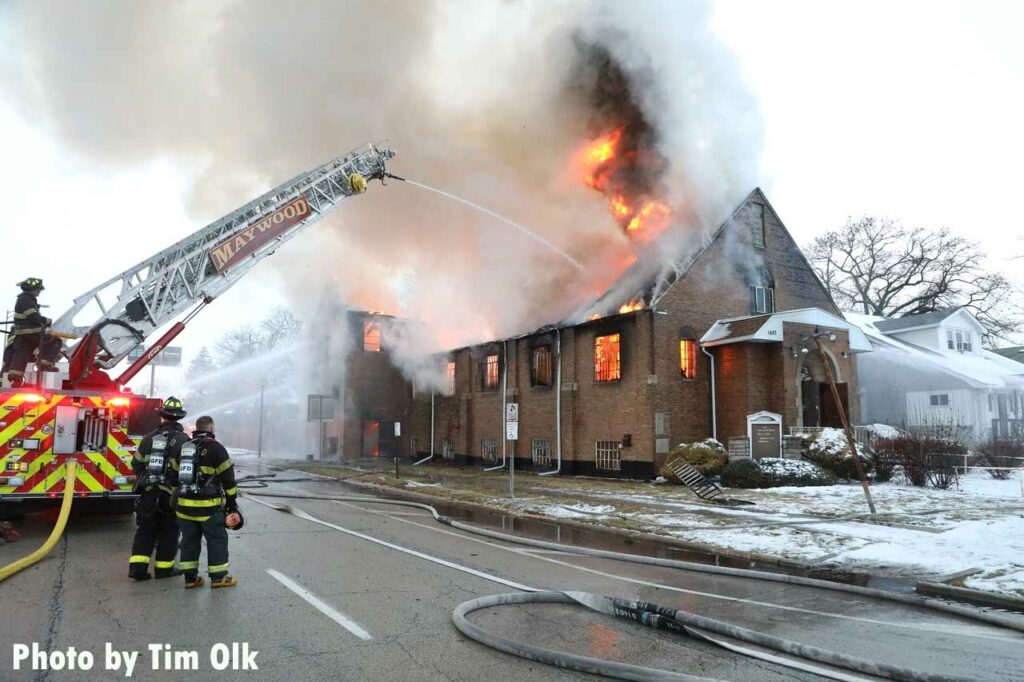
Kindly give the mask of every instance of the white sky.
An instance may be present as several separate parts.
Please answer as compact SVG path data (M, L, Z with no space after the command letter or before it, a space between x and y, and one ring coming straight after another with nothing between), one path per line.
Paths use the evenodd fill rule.
M1018 34L1024 23L1024 2L857 2L724 0L718 4L714 27L740 61L742 72L761 101L765 139L761 185L800 244L856 215L871 214L901 219L904 223L943 226L982 242L992 266L1015 276L1022 262L1008 259L1024 252L1024 219L1015 209L1024 151L1024 44ZM29 275L43 277L48 285L43 301L54 318L79 294L201 226L183 210L189 170L158 160L132 168L104 168L65 154L35 122L17 119L9 102L0 101L0 203L3 207L2 256L7 280L0 281L0 296L15 297L14 283ZM271 308L284 303L278 273L264 265L205 311L179 339L187 356L233 326L258 321Z

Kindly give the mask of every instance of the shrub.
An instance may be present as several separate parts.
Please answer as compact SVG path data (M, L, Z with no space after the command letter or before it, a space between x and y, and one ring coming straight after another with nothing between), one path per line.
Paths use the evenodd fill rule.
M874 481L882 483L890 481L894 475L895 462L890 458L877 452L871 452L871 467L874 473Z
M856 464L851 455L845 432L841 429L825 428L812 439L804 454L805 458L833 474L838 478L849 480L860 480ZM857 443L857 450L866 474L870 473L873 469L874 459L865 447Z
M710 477L718 475L728 462L728 458L722 445L716 440L710 438L700 442L687 444L681 444L672 449L666 461L670 462L680 457L693 466L705 476ZM680 483L677 477L666 467L662 467L660 473L667 479L676 483Z
M982 444L976 449L983 462L991 467L1017 467L1024 464L1024 443L1011 441L993 441ZM988 473L995 479L1007 479L1013 472L999 469L987 469Z
M722 472L721 477L722 484L728 487L745 488L765 488L779 486L807 486L830 485L836 482L835 476L811 462L777 458L763 458L759 460L743 459L729 462Z
M956 467L966 450L962 444L951 438L943 438L921 433L907 433L894 438L880 439L875 445L881 456L900 466L908 482L917 487L923 487L930 482L934 487L946 489L957 480Z

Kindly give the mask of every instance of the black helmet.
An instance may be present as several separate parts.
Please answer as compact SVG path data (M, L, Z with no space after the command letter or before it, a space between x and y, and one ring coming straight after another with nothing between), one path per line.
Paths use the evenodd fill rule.
M173 420L179 420L185 417L187 413L183 408L182 402L178 399L172 396L165 400L160 410L161 416Z
M32 290L40 291L44 290L43 282L40 278L30 277L18 283L18 286L24 291L34 291Z

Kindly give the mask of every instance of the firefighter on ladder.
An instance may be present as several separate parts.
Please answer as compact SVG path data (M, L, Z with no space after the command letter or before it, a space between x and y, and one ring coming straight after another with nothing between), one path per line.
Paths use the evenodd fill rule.
M173 568L178 546L179 527L171 501L174 465L180 454L181 446L189 440L180 421L186 414L181 401L172 396L165 400L160 411L162 422L156 431L146 436L140 444L131 464L136 476L136 491L140 494L136 508L137 529L134 537L129 567L129 577L138 581L150 579L149 564L155 546L155 561L153 577L158 579L171 577L180 573Z
M244 522L238 509L237 494L233 463L225 447L215 439L213 418L203 415L197 421L192 440L183 445L178 461L173 463L177 473L176 503L175 508L181 530L181 549L179 567L184 576L186 589L201 586L205 581L198 574L202 539L206 540L208 570L211 588L228 587L237 584L237 578L228 574L228 541L227 528L240 529Z
M40 371L55 371L57 362L60 356L61 340L46 332L52 321L39 313L38 294L44 290L42 279L30 277L17 284L23 289L16 302L13 319L13 327L9 332L3 356L3 366L1 374L6 373L13 387L20 387L23 383L25 368L37 352L37 365Z

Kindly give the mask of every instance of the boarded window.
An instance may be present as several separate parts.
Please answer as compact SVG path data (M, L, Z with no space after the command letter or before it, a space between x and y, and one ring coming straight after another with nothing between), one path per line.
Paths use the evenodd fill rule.
M499 357L496 353L487 356L480 365L480 386L481 390L497 390L499 379Z
M753 244L755 248L765 249L766 245L766 210L764 204L754 204L754 212L752 228Z
M696 379L696 342L692 339L681 339L679 344L680 356L680 368L682 377L686 379Z
M484 462L495 462L497 458L497 441L493 438L483 438L481 441L481 456Z
M607 335L595 337L594 361L595 365L595 380L600 382L617 381L621 378L620 339L620 334Z
M455 374L456 365L455 361L448 361L446 367L446 396L454 396L456 391L456 372Z
M775 312L774 289L770 287L754 286L750 286L751 294L752 314L770 314Z
M597 441L595 451L595 464L597 469L602 470L606 470L617 471L621 470L621 441Z
M532 353L531 362L531 384L534 386L552 386L552 351L551 346L545 345L534 347L531 352Z
M363 327L363 350L369 352L379 352L382 350L381 343L381 327L379 322L374 320L364 320Z
M542 465L547 466L551 464L552 442L550 439L533 439L532 444L532 460L535 465Z

